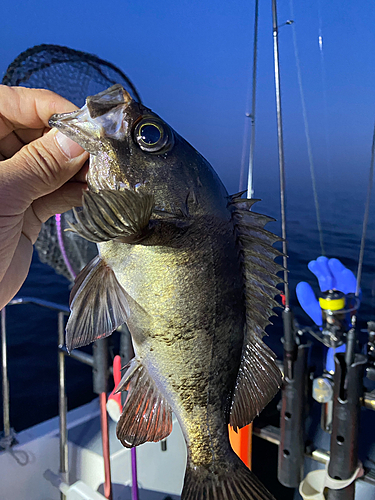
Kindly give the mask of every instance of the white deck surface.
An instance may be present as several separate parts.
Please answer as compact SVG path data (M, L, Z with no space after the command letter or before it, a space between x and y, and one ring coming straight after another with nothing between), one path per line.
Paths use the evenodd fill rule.
M16 437L18 444L13 447L11 452L0 452L0 500L60 500L60 492L42 476L48 468L57 475L59 471L59 422L57 417L19 433ZM151 499L162 500L169 495L175 498L179 497L182 488L186 459L185 443L178 424L175 420L172 433L167 439L167 451L162 451L160 443L147 443L137 448L138 480L141 500ZM81 479L94 491L103 491L104 472L101 443L99 411L99 401L95 400L68 413L68 429L69 485ZM130 450L123 448L115 436L115 423L110 420L110 437L111 467L113 487L113 500L121 500L130 499L131 471Z

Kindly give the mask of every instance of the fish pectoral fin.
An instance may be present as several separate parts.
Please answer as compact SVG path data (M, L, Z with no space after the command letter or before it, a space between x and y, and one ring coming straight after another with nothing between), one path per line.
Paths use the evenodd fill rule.
M172 432L172 410L170 406L155 384L155 383L139 360L133 358L117 389L117 392L127 390L128 394L124 405L122 414L118 422L116 432L118 438L125 447L130 448L136 446L148 441L157 442L167 437Z
M149 222L154 206L154 196L151 194L127 190L102 190L96 193L89 191L84 192L83 197L83 206L81 211L74 210L75 217L77 222L70 226L69 230L75 232L86 239L97 243L105 241L114 240L127 243L137 243L145 238L150 231L149 226Z
M71 313L66 328L66 346L69 352L75 348L86 345L94 341L108 336L118 327L124 323L129 315L129 307L125 292L117 280L113 270L97 255L81 272L76 279L70 295L70 303Z
M261 339L265 334L264 328L270 323L269 317L274 315L273 308L281 306L273 298L281 292L275 286L283 281L275 274L284 269L274 261L275 257L280 256L280 252L271 246L277 241L281 241L279 237L263 228L272 218L250 211L253 204L258 200L241 198L242 192L230 197L229 204L242 257L242 267L245 287L246 309L246 323L241 363L238 374L231 408L230 423L235 430L249 424L260 412L276 394L281 384L282 377L275 361L276 356Z

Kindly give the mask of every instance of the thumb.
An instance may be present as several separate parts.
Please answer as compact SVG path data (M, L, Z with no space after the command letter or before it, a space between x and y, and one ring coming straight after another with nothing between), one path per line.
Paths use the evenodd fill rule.
M47 195L57 190L77 173L84 164L88 157L88 153L79 145L55 129L51 129L48 133L26 145L11 158L2 162L2 173L5 180L1 185L6 189L1 189L7 198L9 209L16 204L18 212L27 208L34 200Z

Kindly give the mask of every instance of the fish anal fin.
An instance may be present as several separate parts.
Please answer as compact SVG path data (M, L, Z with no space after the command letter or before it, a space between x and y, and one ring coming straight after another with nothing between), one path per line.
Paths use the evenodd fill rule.
M76 219L76 223L70 226L70 230L78 234L86 239L97 243L105 241L114 240L127 243L137 243L142 240L148 235L150 231L148 226L154 206L154 196L151 194L137 192L126 189L124 190L101 190L97 192L87 191L83 193L83 206L81 211L74 210Z
M145 368L139 361L134 358L130 363L129 367L122 379L117 390L128 390L128 395L124 405L122 414L118 422L116 432L118 438L125 447L130 448L149 441L156 442L165 438L172 432L172 411L170 406L155 384Z
M280 241L279 237L265 230L264 225L273 220L269 217L255 213L250 210L256 200L250 199L244 199L235 194L230 200L229 204L236 233L241 257L245 291L246 315L246 322L242 357L233 397L230 418L230 423L235 430L249 424L260 412L276 394L281 384L282 376L275 362L275 355L262 340L266 326L270 323L269 319L273 314L273 308L280 305L273 298L281 292L275 286L283 281L276 273L283 270L282 266L274 262L274 258L282 254L272 247L273 243Z
M68 351L108 336L118 327L125 322L129 314L129 308L125 292L117 280L113 270L97 255L81 272L76 279L70 295L70 303L71 313L66 328L66 346Z

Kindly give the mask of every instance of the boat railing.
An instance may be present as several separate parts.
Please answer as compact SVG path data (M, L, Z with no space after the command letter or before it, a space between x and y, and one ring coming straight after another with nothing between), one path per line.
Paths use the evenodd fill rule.
M15 435L10 423L10 409L7 348L7 340L6 336L7 332L6 313L7 307L27 304L31 304L52 310L57 313L58 325L58 365L59 387L59 437L60 473L62 480L68 483L68 450L67 427L67 405L66 388L65 365L65 355L68 353L64 345L65 317L69 315L70 310L67 306L33 297L17 297L8 303L8 305L1 310L1 338L2 360L2 393L3 415L3 434L0 439L0 450L10 450L12 446L16 443ZM69 353L70 357L82 363L93 366L93 356L77 349ZM61 492L61 500L65 500L65 495Z

